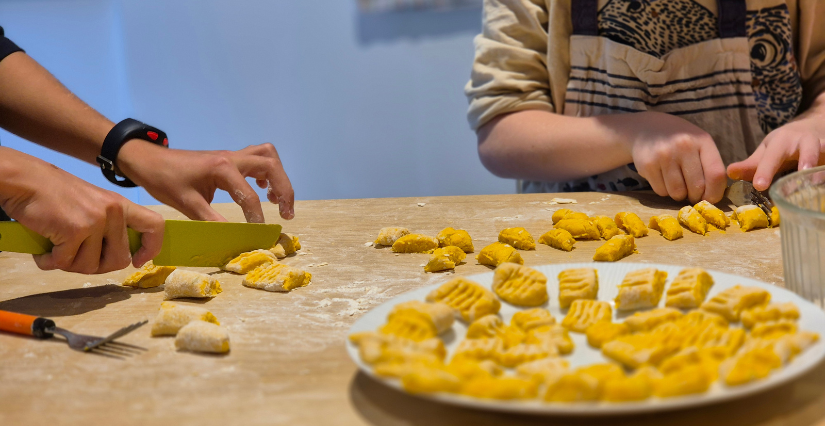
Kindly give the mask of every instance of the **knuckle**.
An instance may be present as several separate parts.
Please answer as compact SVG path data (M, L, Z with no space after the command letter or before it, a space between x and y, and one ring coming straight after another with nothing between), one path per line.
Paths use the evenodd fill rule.
M277 150L273 144L268 142L258 145L264 150L264 152L268 154L277 156Z
M214 170L218 171L222 171L229 167L232 167L233 165L232 161L227 156L223 155L216 155L211 158L210 167Z

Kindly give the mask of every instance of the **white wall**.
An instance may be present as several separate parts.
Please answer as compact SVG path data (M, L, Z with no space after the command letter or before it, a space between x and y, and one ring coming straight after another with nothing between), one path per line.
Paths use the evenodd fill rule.
M0 2L0 21L9 36L50 69L72 90L114 120L129 114L166 130L174 147L190 149L234 149L268 140L278 147L299 199L311 199L500 193L514 192L513 182L495 178L482 167L477 157L475 138L465 122L466 101L462 92L472 60L472 37L480 31L480 9L474 8L449 12L411 12L370 15L359 14L355 0L128 0L70 1L21 0ZM83 165L83 177L99 184L98 170ZM77 174L81 166L53 156L51 160ZM128 196L145 204L155 202L143 191ZM25 147L1 133L2 144ZM231 201L223 193L215 201Z

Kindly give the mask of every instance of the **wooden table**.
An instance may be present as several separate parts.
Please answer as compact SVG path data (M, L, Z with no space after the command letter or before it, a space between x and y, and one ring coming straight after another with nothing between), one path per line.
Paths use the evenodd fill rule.
M383 226L405 226L416 232L433 235L446 226L468 229L477 250L496 240L500 229L524 225L535 237L550 229L552 211L565 206L547 205L553 194L315 201L297 202L297 219L284 223L285 231L299 235L304 248L300 254L283 261L314 273L311 285L288 294L273 293L242 287L240 275L219 274L225 292L205 304L231 333L232 351L228 356L207 356L175 352L172 338L151 338L147 326L124 340L148 348L145 354L123 361L72 351L57 339L46 341L0 334L0 425L87 425L91 424L234 425L384 425L603 424L604 419L592 420L512 416L439 405L391 390L358 373L343 347L348 328L361 314L392 297L419 287L446 281L452 274L425 274L422 267L429 255L395 255L389 250L366 246ZM0 256L0 309L51 317L68 330L101 335L143 318L153 319L164 295L159 289L131 290L117 285L132 269L94 277L37 269L29 256L2 252ZM625 260L690 265L734 273L783 285L778 229L768 229L745 233L735 230L702 237L685 232L685 239L670 243L655 233L637 241L640 253ZM751 398L700 409L647 416L610 419L611 424L802 425L822 423L825 418L825 366L820 366L801 380ZM673 213L681 206L647 194L627 195L589 193L563 195L579 200L572 208L591 214L613 214L624 210L637 212L645 221L652 215L666 211ZM527 265L589 261L600 242L579 242L571 254L540 245L536 251L521 252ZM470 258L455 271L460 275L490 271ZM234 205L216 206L230 220L243 221L240 210ZM154 208L170 220L182 215L166 207ZM276 206L266 205L265 212L270 221L278 220Z

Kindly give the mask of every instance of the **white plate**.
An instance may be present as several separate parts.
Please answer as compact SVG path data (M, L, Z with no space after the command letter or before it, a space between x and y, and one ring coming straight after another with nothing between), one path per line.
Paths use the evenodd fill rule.
M521 413L592 416L647 413L700 406L739 398L779 386L798 377L814 367L825 357L825 343L820 340L784 367L763 380L736 387L727 387L717 382L707 393L696 395L663 399L654 398L638 402L608 403L549 403L538 400L530 401L501 401L485 400L450 394L415 395L438 402L480 409ZM578 263L549 265L533 267L547 276L550 301L545 307L559 320L563 317L558 302L558 273L566 269L580 267L592 267L597 269L599 274L599 300L612 301L617 293L617 286L628 271L652 267L668 272L668 285L683 267L658 264L624 263ZM715 283L708 297L737 284L760 287L769 291L774 302L794 302L799 308L801 315L799 321L800 330L814 331L825 338L825 312L790 291L760 281L715 271L707 271L713 276ZM351 327L350 333L375 330L382 326L392 307L402 302L413 300L424 300L426 295L441 284L437 284L419 289L400 295L368 312ZM590 347L583 334L570 332L576 346L573 353L565 357L573 367L608 361L599 351ZM360 369L381 383L404 392L398 380L379 377L374 375L370 366L361 361L356 347L348 342L347 347L350 356ZM448 358L466 333L467 325L457 320L452 330L441 336L449 352ZM493 272L465 277L489 288L492 283ZM507 323L520 308L503 302L500 314ZM614 313L614 320L620 320L626 315ZM444 283L455 276L445 275Z

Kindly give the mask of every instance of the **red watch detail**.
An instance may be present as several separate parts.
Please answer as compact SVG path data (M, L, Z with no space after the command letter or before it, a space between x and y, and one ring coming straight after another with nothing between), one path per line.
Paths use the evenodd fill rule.
M169 141L168 143L168 138L164 138L163 142L162 142L164 146L167 146L168 148Z
M159 136L158 133L152 131L148 131L147 134L147 136L153 140L153 141L158 139Z

